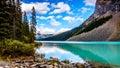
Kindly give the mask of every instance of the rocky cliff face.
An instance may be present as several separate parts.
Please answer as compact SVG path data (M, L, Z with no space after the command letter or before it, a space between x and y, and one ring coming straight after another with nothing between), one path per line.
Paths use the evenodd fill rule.
M104 14L109 11L115 12L116 13L120 11L120 0L97 0L94 14L94 17L98 17Z
M96 19L101 19L99 18L105 17L111 15L114 17L108 21L104 24L88 32L85 32L84 34L84 32L76 36L74 36L68 39L70 41L120 41L120 30L119 32L120 28L120 0L97 0L94 13L82 24L87 25Z
M94 13L83 23L86 25L95 19L109 12L109 14L107 15L120 12L120 0L97 0L96 3L95 9Z
M101 26L98 27L88 32L82 33L76 36L74 36L68 39L70 41L120 41L120 19L119 21L120 16L120 12L118 13L114 15L113 15L112 19L111 19Z

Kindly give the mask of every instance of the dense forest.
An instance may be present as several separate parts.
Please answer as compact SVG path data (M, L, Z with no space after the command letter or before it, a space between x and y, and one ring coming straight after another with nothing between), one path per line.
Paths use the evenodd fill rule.
M27 14L24 10L24 12L21 11L21 1L19 0L0 0L0 53L1 51L0 55L0 58L4 56L5 57L9 57L9 56L13 57L28 56L33 56L34 54L34 48L36 44L34 41L35 40L36 28L36 23L37 25L36 18L36 12L34 6L32 6L33 8L31 10L31 21L29 22L27 18Z
M27 19L27 14L24 10L24 12L21 11L21 1L19 0L1 0L0 3L0 7L1 5L0 10L0 40L2 40L6 38L7 39L11 39L18 40L24 42L28 42L26 43L30 42L34 42L35 36L34 38L36 30L36 29L35 27L37 22L36 21L36 14L34 6L32 10L31 8L32 13L31 13L32 15L30 23L29 23ZM30 27L29 25L30 24Z

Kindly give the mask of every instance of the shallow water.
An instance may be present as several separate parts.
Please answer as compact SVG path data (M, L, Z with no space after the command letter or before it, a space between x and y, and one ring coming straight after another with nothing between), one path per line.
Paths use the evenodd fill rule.
M49 59L51 57L55 57L62 61L63 60L70 60L72 62L79 62L84 63L84 60L89 60L97 62L109 64L114 65L120 66L120 42L76 42L60 41L41 41L43 44L43 46L36 49L37 54L38 53L42 53L46 55L44 56ZM39 42L38 40L37 42Z

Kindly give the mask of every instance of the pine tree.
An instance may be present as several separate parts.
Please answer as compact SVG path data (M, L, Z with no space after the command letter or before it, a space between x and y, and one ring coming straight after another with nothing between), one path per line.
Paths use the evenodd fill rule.
M0 3L0 7L1 5L0 10L0 40L4 39L5 38L11 38L11 29L10 31L11 26L9 25L12 23L7 23L10 21L11 13L10 14L9 9L11 6L5 3L7 2L5 0L1 0Z
M31 22L31 32L32 30L35 34L36 32L36 23L37 25L36 18L36 12L34 6L32 9L32 15L31 19L32 17Z
M12 18L13 22L12 20L12 32L13 30L12 35L12 39L15 39L20 40L22 32L21 30L22 26L22 20L21 22L22 18L22 17L20 9L21 9L20 6L20 2L16 2L13 0L12 1L12 11L11 9L12 12L11 13L13 17Z
M20 4L21 6L20 0L1 0L0 3L0 40L2 40L6 38L9 39L14 39L19 40L24 42L28 41L26 42L30 41L28 42L34 42L36 29L35 27L37 22L36 21L36 14L35 9L33 6L32 13L32 18L31 23L32 29L33 30L29 31L29 23L27 19L27 15L25 11L24 13L23 20L23 24L22 21L22 14Z
M23 19L23 23L24 35L27 36L29 35L29 22L28 21L26 12L24 12Z
M27 25L28 25L28 21L27 17L26 12L24 12L23 19L23 23Z
M36 23L37 25L36 18L36 12L34 6L32 9L32 16L31 19L32 17L30 24L31 24L31 28L30 32L31 30L30 34L31 38L31 42L33 42L35 40L36 28Z
M21 27L22 29L21 25L22 27L21 19L22 21L21 17L20 4L16 4L15 6L15 1L13 0L1 0L0 3L0 7L1 5L0 10L0 39L8 38L11 39L18 39L18 41L21 35ZM18 7L17 6L19 6L19 10Z

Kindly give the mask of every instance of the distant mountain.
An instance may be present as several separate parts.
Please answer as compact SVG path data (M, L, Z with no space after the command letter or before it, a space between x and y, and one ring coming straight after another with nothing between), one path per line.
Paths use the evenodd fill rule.
M59 41L63 40L76 41L111 41L109 40L113 41L117 41L120 40L120 36L119 38L120 34L120 0L97 0L94 13L85 21L84 20L83 24L78 27L75 28L71 30L57 35L47 38L43 39L44 40L52 40Z
M37 33L36 36L36 40L41 40L45 38L48 38L53 36L53 34L43 34Z

